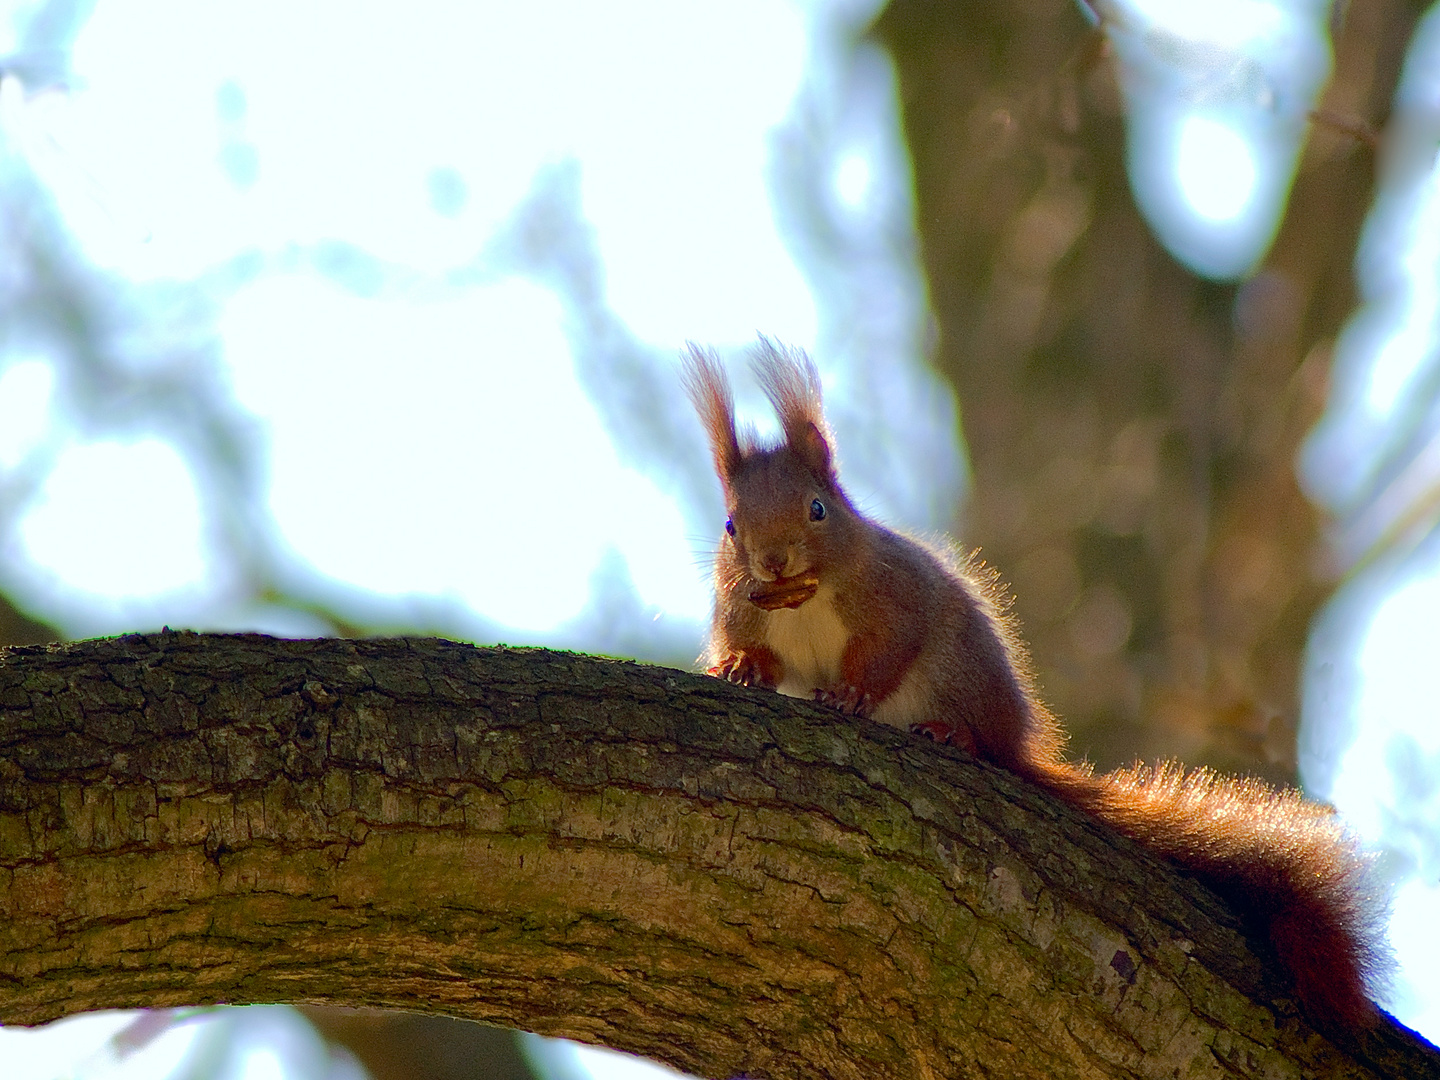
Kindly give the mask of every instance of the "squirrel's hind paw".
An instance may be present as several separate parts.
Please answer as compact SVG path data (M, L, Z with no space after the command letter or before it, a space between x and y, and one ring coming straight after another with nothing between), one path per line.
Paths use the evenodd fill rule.
M925 736L941 744L956 746L974 753L975 748L974 741L968 729L961 725L952 724L943 720L933 719L913 724L910 728L911 733Z
M857 687L847 685L834 689L825 689L817 688L814 693L814 700L818 703L834 709L844 714L867 718L871 715L874 705L869 695L860 691Z

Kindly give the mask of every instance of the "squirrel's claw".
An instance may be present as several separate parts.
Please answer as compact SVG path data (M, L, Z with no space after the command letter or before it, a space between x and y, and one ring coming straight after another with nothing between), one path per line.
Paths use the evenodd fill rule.
M909 730L914 734L923 735L942 745L955 745L974 751L973 741L961 727L939 719L932 719L913 724Z
M868 718L871 714L874 704L869 695L850 685L846 685L833 689L816 688L813 699L818 703L834 709L844 714Z
M773 685L768 679L763 665L754 657L744 652L729 653L717 664L707 669L707 674L741 685L763 687Z

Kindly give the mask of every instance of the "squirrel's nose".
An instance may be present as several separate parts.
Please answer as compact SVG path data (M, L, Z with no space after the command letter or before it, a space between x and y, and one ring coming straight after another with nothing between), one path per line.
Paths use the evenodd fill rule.
M777 577L781 576L788 560L786 554L772 552L762 556L761 565L767 572Z

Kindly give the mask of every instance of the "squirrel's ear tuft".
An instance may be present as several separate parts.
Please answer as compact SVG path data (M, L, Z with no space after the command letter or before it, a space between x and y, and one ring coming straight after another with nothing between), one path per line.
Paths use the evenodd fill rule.
M801 350L787 348L762 335L759 339L753 366L764 391L778 415L788 448L797 455L818 478L834 483L833 441L824 417L819 373L811 359Z
M742 456L736 432L732 390L716 353L688 342L683 356L682 383L700 418L710 444L716 471L723 484L727 486L739 469Z
M835 479L832 453L829 438L824 428L812 422L806 424L798 437L787 437L787 444L805 463L808 468L818 477L834 483Z

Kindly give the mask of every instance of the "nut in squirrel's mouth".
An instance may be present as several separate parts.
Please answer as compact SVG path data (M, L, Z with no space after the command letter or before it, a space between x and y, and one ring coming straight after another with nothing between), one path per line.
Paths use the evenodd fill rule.
M780 578L770 582L757 582L748 595L750 602L766 610L791 609L797 608L814 596L818 589L818 577L797 575L789 578Z

